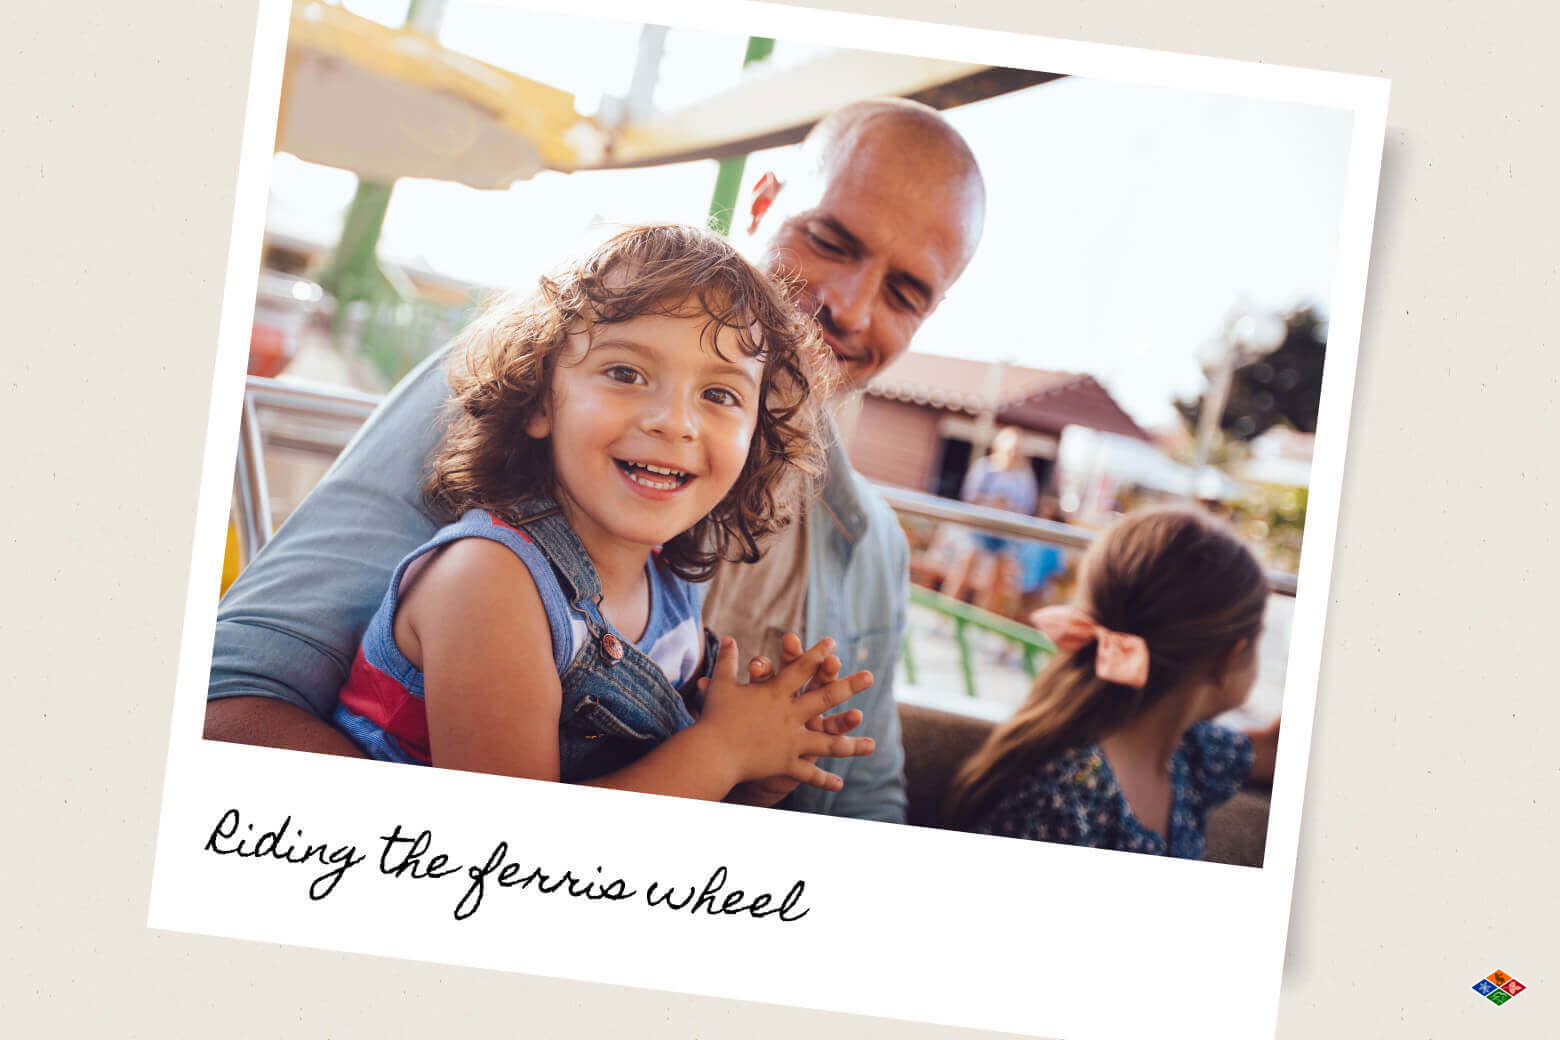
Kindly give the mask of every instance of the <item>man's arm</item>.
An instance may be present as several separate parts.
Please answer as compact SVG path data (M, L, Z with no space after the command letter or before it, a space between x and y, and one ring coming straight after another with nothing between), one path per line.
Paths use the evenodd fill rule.
M441 433L440 411L448 393L443 364L447 352L441 350L403 380L343 452L326 476L234 583L219 608L214 642L205 735L211 739L344 754L353 746L327 723L360 640L399 560L429 537L438 525L423 511L421 488L425 464Z
M363 752L339 730L308 711L284 701L263 697L236 696L208 701L204 734L207 739L353 757L364 757Z

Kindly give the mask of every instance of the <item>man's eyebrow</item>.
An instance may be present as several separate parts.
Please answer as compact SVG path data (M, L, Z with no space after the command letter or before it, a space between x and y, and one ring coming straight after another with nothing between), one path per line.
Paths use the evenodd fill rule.
M855 250L859 250L864 246L859 238L850 231L834 217L820 215L817 219L819 223L827 227L831 233L842 240L844 245Z

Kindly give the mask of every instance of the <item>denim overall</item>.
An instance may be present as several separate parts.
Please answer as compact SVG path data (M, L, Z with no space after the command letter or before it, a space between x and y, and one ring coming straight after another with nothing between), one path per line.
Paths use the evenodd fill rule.
M535 499L520 506L508 520L528 537L547 559L558 579L557 588L538 580L550 621L558 632L561 603L547 602L561 592L568 604L584 616L588 635L561 676L562 696L559 729L560 779L566 782L584 782L625 767L679 731L693 724L695 708L673 687L663 671L630 642L614 632L599 612L600 586L598 575L580 540L551 499Z
M398 564L382 603L371 620L332 719L373 758L412 764L430 763L425 701L425 677L395 645L393 629L401 582L410 565L440 547L461 539L478 537L504 544L527 566L542 601L551 631L552 657L561 685L558 743L561 781L577 783L593 779L628 765L693 722L698 703L685 700L656 663L611 628L600 612L600 579L581 542L552 499L530 499L501 516L474 509L441 530ZM713 661L712 640L706 631L704 661Z

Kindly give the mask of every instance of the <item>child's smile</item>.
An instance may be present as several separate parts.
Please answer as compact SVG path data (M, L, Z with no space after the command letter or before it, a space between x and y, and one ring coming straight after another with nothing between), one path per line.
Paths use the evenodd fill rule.
M558 500L591 553L659 546L695 525L720 503L740 476L748 456L757 417L763 370L761 361L745 356L732 329L715 330L703 312L693 316L648 315L615 324L598 324L575 338L559 358L547 413L534 418L527 428L532 437L550 437Z
M673 493L682 489L693 479L694 475L678 468L651 463L616 459L617 465L636 487L645 489L652 497Z

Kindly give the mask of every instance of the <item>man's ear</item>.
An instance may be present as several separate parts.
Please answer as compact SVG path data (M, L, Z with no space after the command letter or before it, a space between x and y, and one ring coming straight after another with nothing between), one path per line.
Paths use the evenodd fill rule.
M784 185L773 172L765 172L755 184L752 193L753 197L750 208L750 223L746 233L753 235Z

